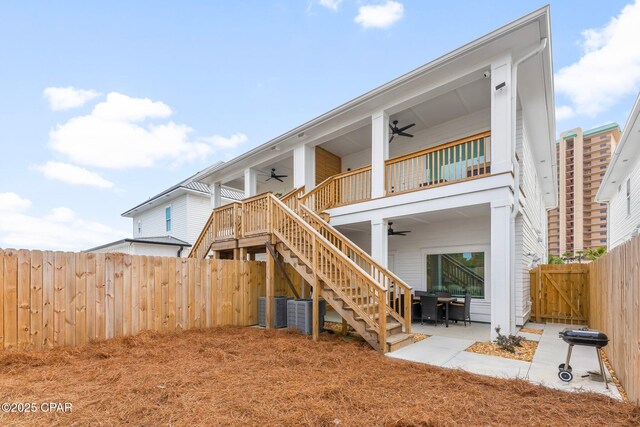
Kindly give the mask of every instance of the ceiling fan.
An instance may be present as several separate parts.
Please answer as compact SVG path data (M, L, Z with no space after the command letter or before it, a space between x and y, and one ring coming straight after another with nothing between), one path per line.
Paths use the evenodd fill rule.
M411 134L404 132L408 129L416 125L414 123L398 128L398 120L394 120L392 126L390 123L389 127L391 131L391 136L389 140L389 144L394 139L395 135L403 136L408 137L414 137Z
M280 175L276 174L276 169L272 167L269 178L268 177L266 181L268 181L272 179L274 179L278 181L283 182L282 178L285 178L289 176L287 175Z
M411 232L412 231L404 230L400 231L396 231L392 228L393 222L389 222L388 225L388 236L393 236L395 235L404 236L408 235L406 234Z

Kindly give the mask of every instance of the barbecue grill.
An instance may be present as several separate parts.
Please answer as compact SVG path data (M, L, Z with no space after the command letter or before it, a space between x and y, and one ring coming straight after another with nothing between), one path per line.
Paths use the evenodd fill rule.
M586 328L576 329L566 328L558 334L565 342L569 344L566 362L559 365L559 371L558 375L561 380L565 382L573 380L572 369L569 363L574 345L587 346L594 347L598 358L601 374L604 380L606 388L608 389L608 383L601 355L599 350L607 345L609 341L607 335L602 332Z

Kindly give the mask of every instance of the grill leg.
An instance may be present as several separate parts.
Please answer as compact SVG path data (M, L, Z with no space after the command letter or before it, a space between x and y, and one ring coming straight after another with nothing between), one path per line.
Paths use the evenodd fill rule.
M598 358L601 374L603 378L605 383L606 389L609 389L608 384L608 382L606 374L604 367L604 365L600 351L600 348L596 347L596 351Z
M573 344L569 344L567 356L564 368L566 370L568 370L570 365L570 360L572 352L573 346Z

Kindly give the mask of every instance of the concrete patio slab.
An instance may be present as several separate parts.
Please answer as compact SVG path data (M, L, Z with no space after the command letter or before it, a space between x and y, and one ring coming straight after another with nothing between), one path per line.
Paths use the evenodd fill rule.
M484 375L500 378L519 378L526 379L531 363L522 361L509 359L487 355L462 351L443 365L443 367L463 370L474 373Z
M427 334L429 338L389 354L389 357L454 369L459 369L478 374L502 378L522 378L534 383L561 390L574 392L590 391L602 394L621 400L621 396L615 385L611 382L607 391L603 382L594 381L589 377L581 378L590 371L599 372L597 356L593 348L576 346L573 351L571 362L574 378L571 382L565 383L558 378L558 364L565 362L568 345L558 337L558 332L570 325L556 324L526 324L527 327L545 330L542 335L519 333L529 339L539 341L538 347L532 362L526 362L494 356L472 353L463 351L477 341L485 342L489 341L490 325L477 323L466 327L453 324L448 329L440 326L412 324L413 332Z
M389 357L429 364L437 366L441 366L474 343L474 341L461 339L435 336L431 337L412 345L403 348L393 353L388 353Z

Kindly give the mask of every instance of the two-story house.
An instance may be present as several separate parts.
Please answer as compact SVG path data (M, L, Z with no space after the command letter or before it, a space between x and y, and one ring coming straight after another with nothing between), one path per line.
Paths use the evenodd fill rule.
M120 252L136 255L171 256L186 257L208 219L212 208L212 199L209 188L206 184L199 182L199 178L208 171L223 164L219 162L204 170L157 194L123 213L123 217L132 218L132 237L120 240L89 249L88 252ZM241 199L244 195L240 192L226 187L221 189L220 205L224 205Z
M305 261L307 249L294 249L295 255L311 272L329 251L342 250L348 257L362 249L361 257L373 259L350 270L359 274L362 265L375 269L382 290L395 276L415 290L446 290L455 295L471 294L471 319L486 322L512 332L529 318L530 308L528 269L546 257L546 212L557 205L554 96L549 7L543 7L354 99L208 171L199 179L211 187L215 206L220 206L223 187L236 188L249 198L264 192L294 193L298 203L328 218L328 225L315 220L314 228L324 227L325 235L340 239L326 244L322 252ZM272 213L280 207L263 205L267 216L262 227L279 228L276 235L287 247L306 239L316 232L307 228L288 241L283 236L296 226L293 213ZM242 231L232 231L226 238L256 227L256 204L249 208L242 207ZM243 247L242 234L236 242L219 246L207 240L205 249L193 247L200 257L217 248ZM334 273L343 281L356 281L341 270ZM377 325L374 315L368 316L369 325ZM333 281L329 272L322 277L325 282ZM300 206L298 216L309 218ZM281 179L270 179L272 169ZM398 300L387 296L388 305Z

